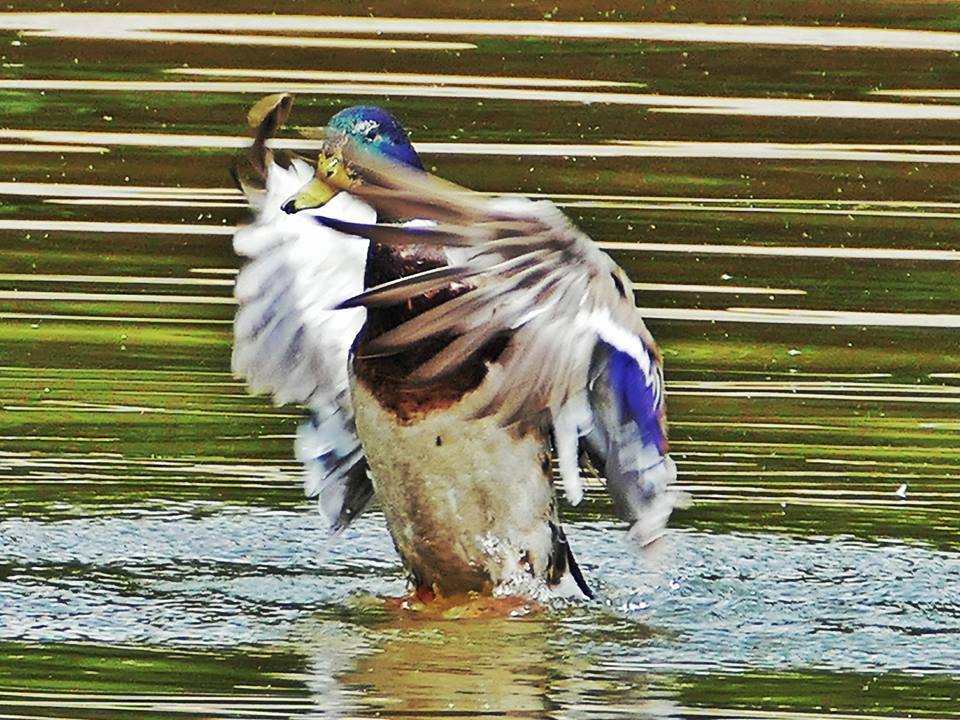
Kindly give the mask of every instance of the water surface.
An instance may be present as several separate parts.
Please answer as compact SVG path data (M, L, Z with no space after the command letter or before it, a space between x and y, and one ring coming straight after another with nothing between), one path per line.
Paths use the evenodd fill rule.
M507 4L287 4L268 16L256 5L199 3L185 13L143 2L61 5L37 0L0 14L0 483L0 716L21 718L262 717L960 717L960 367L957 218L960 21L950 4L927 2L653 4L634 10L574 2L553 8ZM581 507L563 509L571 542L599 598L520 618L447 620L394 610L383 600L403 593L399 564L377 511L332 544L300 489L291 447L299 412L250 397L229 372L233 277L232 228L247 215L225 169L246 140L245 109L264 93L296 91L293 124L315 127L348 103L381 103L403 120L432 170L478 190L552 198L626 268L667 361L672 443L691 506L676 513L672 533L651 553L629 547L596 484ZM290 129L277 144L309 152L317 143Z

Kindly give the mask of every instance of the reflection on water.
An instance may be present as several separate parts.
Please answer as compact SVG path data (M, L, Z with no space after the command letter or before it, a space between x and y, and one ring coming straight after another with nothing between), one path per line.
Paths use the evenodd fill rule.
M331 47L388 48L395 42L394 49L468 49L475 46L465 43L427 43L423 41L385 41L375 44L357 39L355 46L332 44L350 41L344 38L272 36L268 33L310 32L325 35L336 33L364 35L447 35L473 37L489 36L600 39L614 41L650 41L688 43L813 46L818 47L945 51L960 51L960 42L955 33L884 28L795 26L766 24L762 26L719 24L600 22L537 22L500 19L487 21L459 17L455 19L421 18L284 15L104 13L8 13L0 19L0 27L17 30L27 36L115 40L135 42L187 42L249 44L323 46L324 40L331 40ZM263 35L242 34L252 31Z
M942 261L955 262L960 261L960 250L925 250L880 248L756 246L739 244L729 245L642 243L598 243L606 250L632 249L637 251L674 252L693 254L752 255L791 257L846 259L907 260Z
M140 2L135 12L0 12L3 120L0 144L0 715L12 717L826 717L959 717L960 535L958 208L957 70L960 41L952 8L939 3L843 3L835 8L739 2L621 8L407 3L402 11L374 0L369 17L340 16L342 8L322 3L310 15L268 14L242 1L233 13L172 13ZM275 145L310 153L317 145L314 127L349 102L382 103L401 118L435 171L481 191L552 198L625 267L666 359L673 449L692 506L676 512L674 533L651 555L626 547L598 479L588 479L587 502L562 509L572 544L601 599L524 618L450 621L392 610L382 599L403 592L395 555L376 512L336 542L328 541L302 492L290 449L300 413L249 396L228 370L235 259L228 238L246 213L225 169L247 139L243 114L257 95L296 90L296 124Z
M447 83L444 77L425 76L419 84L413 84L407 78L389 83L363 82L308 82L284 80L240 81L186 81L60 80L34 79L0 80L0 89L47 91L147 92L196 92L269 94L280 92L327 94L334 96L374 96L393 95L421 98L553 103L599 104L650 108L649 112L784 118L812 118L915 121L955 121L960 118L960 107L948 105L898 102L795 99L788 100L757 97L724 97L500 87L480 87L467 76L463 86ZM948 155L869 152L850 153L840 149L779 146L771 144L744 143L730 146L722 144L676 143L676 154L689 154L695 157L713 157L706 154L712 147L719 157L766 157L790 159L856 160L898 162L957 162ZM560 148L564 154L651 156L658 148L646 149L640 144L631 150L615 144L574 148ZM460 151L475 154L506 152L508 147L464 142ZM529 146L524 154L549 154L549 146ZM424 152L442 152L446 144L422 144ZM584 81L563 81L564 86L583 85Z
M318 709L339 717L349 717L358 707L389 716L395 712L416 716L468 716L541 717L558 704L550 697L556 677L580 674L583 662L571 657L561 669L554 666L560 659L551 647L551 637L557 630L557 622L545 617L446 621L420 619L412 615L389 617L363 635L349 625L331 626L313 621L299 631L307 636L298 644L309 657L306 682L315 699Z
M726 310L713 310L642 308L646 318L657 319L697 320L799 325L818 325L831 326L846 325L862 327L868 326L952 328L960 327L960 315L895 313L845 312L818 310L786 309L782 308L774 309L739 307Z
M474 75L457 75L441 73L418 74L410 73L306 70L235 68L170 68L166 72L175 75L200 76L223 78L228 77L256 77L294 81L307 81L311 80L328 81L375 82L381 81L400 84L423 85L453 85L503 87L581 87L585 88L602 87L643 86L642 84L592 79L541 77L509 77ZM215 87L221 87L223 83L215 83Z

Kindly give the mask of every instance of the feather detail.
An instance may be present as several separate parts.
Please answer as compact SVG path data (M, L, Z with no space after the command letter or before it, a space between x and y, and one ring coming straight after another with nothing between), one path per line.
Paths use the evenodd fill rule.
M368 473L366 461L356 435L356 429L352 415L344 404L339 406L331 405L310 413L309 420L299 426L295 442L295 455L304 466L304 490L307 497L317 497L319 510L326 519L331 530L338 533L367 507L373 496L373 488Z
M373 290L356 295L338 304L335 309L344 309L356 307L375 307L393 305L444 286L448 285L451 279L460 279L463 274L463 268L445 266L416 274L418 280L410 283L406 277L379 285Z
M564 404L553 416L554 441L560 474L567 500L574 505L578 505L583 499L583 487L578 460L578 441L580 436L587 433L592 428L592 416L584 391Z
M669 488L677 472L667 453L663 384L659 353L635 306L629 282L623 271L550 202L488 197L374 157L347 142L345 149L362 181L355 191L382 215L419 217L434 223L428 230L398 226L337 226L359 235L395 245L422 245L443 248L455 261L441 272L429 271L370 289L344 304L370 307L405 302L422 293L460 282L467 290L364 342L357 352L381 354L404 352L431 338L447 337L451 340L411 371L408 381L430 385L466 366L487 343L500 336L509 340L484 379L475 417L494 416L501 425L528 423L550 425L566 494L575 503L583 496L575 458L581 436L603 467L618 513L634 525L634 537L649 543L662 529L676 496Z
M275 404L298 403L307 407L310 418L299 427L294 450L304 466L304 488L308 496L315 497L332 530L341 530L369 504L373 492L359 439L356 435L349 392L348 361L350 347L365 319L365 309L333 310L334 306L361 291L368 243L317 223L317 216L335 217L349 223L373 223L377 213L364 202L342 191L320 208L292 215L285 213L281 207L315 176L312 164L294 157L285 167L277 162L265 143L289 113L290 96L277 96L263 100L251 110L250 123L257 124L256 138L242 166L253 181L241 184L256 214L254 222L238 230L233 238L236 253L249 259L236 278L235 293L238 305L234 326L233 374L246 380L251 393L271 395Z
M589 392L594 424L583 439L598 468L602 468L610 494L619 517L631 523L631 537L644 545L654 541L661 535L673 508L680 503L680 494L670 487L676 478L676 466L666 452L666 440L663 423L665 409L662 392L654 392L654 384L659 376L658 370L647 376L631 354L606 343L601 343L596 349L592 365L592 381Z
M278 404L297 402L307 405L335 398L347 389L347 358L349 347L363 323L366 312L361 308L338 312L331 308L362 289L366 243L318 225L306 216L264 212L254 225L237 232L236 250L253 258L239 273L234 293L239 304L234 326L233 373L247 380L252 393L271 393ZM318 212L338 212L369 218L374 211L342 192ZM273 165L269 177L281 176L281 185L289 185L289 171ZM270 183L267 194L283 198L286 193L276 192Z

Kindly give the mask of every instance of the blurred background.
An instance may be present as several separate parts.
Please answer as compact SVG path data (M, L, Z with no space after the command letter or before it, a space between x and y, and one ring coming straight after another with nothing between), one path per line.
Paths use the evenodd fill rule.
M0 715L19 718L320 717L960 717L960 203L960 12L953 3L914 1L637 3L633 9L592 2L339 2L223 3L35 2L4 3L0 26ZM291 125L316 126L348 104L381 104L404 122L431 171L478 190L552 198L627 269L665 358L672 446L692 506L675 513L670 536L644 555L629 546L601 488L563 512L571 544L600 598L521 619L443 621L390 610L384 599L404 592L400 567L379 513L373 511L333 544L301 491L291 443L300 412L249 396L230 373L234 226L248 216L227 167L247 141L245 111L259 97L282 90L297 94ZM309 153L312 146L291 127L277 144Z

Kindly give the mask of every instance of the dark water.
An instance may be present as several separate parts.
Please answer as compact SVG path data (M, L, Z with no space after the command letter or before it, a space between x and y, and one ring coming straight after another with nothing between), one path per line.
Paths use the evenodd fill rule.
M290 3L267 15L259 5L200 3L186 8L145 3L7 3L0 21L0 718L265 717L960 717L960 230L960 105L960 13L944 2L654 3L627 9L591 4ZM400 116L435 172L474 188L552 197L627 268L666 357L672 444L692 506L676 513L673 532L655 553L638 554L627 545L601 490L564 514L572 542L599 599L522 618L445 619L392 610L383 599L403 593L398 562L377 512L331 545L301 493L291 447L299 412L248 396L229 371L233 276L232 227L246 215L225 169L245 138L244 113L260 95L296 91L293 124L318 125L345 104L378 103ZM311 145L291 129L280 144L307 150Z

